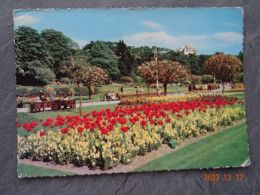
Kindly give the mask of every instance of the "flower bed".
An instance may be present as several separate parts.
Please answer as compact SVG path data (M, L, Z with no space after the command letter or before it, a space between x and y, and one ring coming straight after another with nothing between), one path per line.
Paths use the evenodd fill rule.
M28 137L18 137L18 155L20 159L29 158L33 160L53 161L59 164L68 164L72 163L78 166L86 165L92 168L100 167L104 169L112 168L120 163L126 164L131 162L136 155L142 155L158 148L163 144L168 144L174 142L181 143L184 138L195 137L210 131L214 131L220 125L231 125L233 121L238 120L245 117L245 111L241 108L231 108L235 104L244 102L236 102L236 98L228 99L224 97L214 98L207 97L203 99L199 99L195 101L181 101L166 103L162 102L158 104L154 103L130 106L117 106L114 111L107 109L82 115L61 117L59 114L55 119L49 118L45 121L40 121L45 128L57 128L52 131L42 131L38 133L33 131ZM38 122L34 121L22 125L18 122L18 127L31 131L38 126Z
M141 104L145 103L148 104L152 102L158 103L161 102L167 102L182 101L186 101L200 100L205 100L205 101L217 99L221 100L224 99L227 101L233 101L233 99L232 98L220 95L215 95L199 94L188 94L190 95L174 96L158 96L148 97L142 96L127 98L122 98L120 105L126 105Z

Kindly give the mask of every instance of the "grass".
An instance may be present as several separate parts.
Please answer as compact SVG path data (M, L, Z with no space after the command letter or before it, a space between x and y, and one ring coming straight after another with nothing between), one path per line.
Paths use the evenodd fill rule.
M247 133L246 128L246 123L236 126L204 139L194 143L187 146L157 159L146 164L134 170L134 172L148 171L167 170L191 169L220 167L233 166L239 166L249 158L248 147Z
M21 177L34 177L57 176L75 175L79 175L78 174L70 172L61 171L54 169L45 168L31 165L22 164L18 164L18 176Z
M65 117L67 115L78 115L79 113L79 109L70 109L72 110L66 109L68 110L49 111L33 113L17 113L17 120L22 124L27 123L33 121L37 121L39 124L35 129L39 132L42 128L44 131L44 127L40 124L39 119L43 119L44 122L47 118L51 118L55 119L57 115L58 114L59 114L63 117ZM88 113L94 110L96 110L98 111L102 109L109 108L112 110L118 105L115 104L106 104L108 105L103 105L93 106L83 107L82 111L83 115L84 113ZM21 128L18 128L18 135L21 136L26 136L32 133L33 132L27 132L23 127L19 127ZM46 130L47 131L51 128L47 127ZM55 130L55 127L52 129Z

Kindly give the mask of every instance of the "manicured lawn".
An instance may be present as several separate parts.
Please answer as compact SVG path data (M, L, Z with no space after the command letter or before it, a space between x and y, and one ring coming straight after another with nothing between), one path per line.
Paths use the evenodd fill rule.
M245 98L244 92L236 92L232 93L226 92L228 93L223 94L229 97L236 97L240 100L244 100Z
M59 176L74 175L78 175L78 174L70 172L61 171L54 169L45 168L31 165L22 164L18 164L18 176L21 177L36 177L53 176Z
M191 169L219 167L234 166L239 166L249 158L248 148L248 144L246 128L246 123L233 127L227 130L211 136L200 141L196 142L178 150L159 158L140 167L133 171L137 172L145 171L168 170Z
M72 110L66 109L68 110L49 111L33 113L17 113L17 120L22 124L33 121L36 121L40 124L36 127L34 128L38 131L40 131L42 129L44 130L44 128L39 121L39 119L43 119L44 122L47 118L53 118L55 121L57 114L60 114L60 116L64 117L67 115L73 115L71 116L78 115L79 113L79 109L70 109ZM99 111L102 109L109 108L112 110L118 105L116 104L106 104L108 105L103 105L93 106L83 107L82 113L88 113L94 110ZM31 134L33 132L27 132L23 127L19 127L21 128L18 128L18 134L19 136L23 136ZM49 126L45 128L46 132L47 131L51 128ZM55 126L53 129L55 130Z

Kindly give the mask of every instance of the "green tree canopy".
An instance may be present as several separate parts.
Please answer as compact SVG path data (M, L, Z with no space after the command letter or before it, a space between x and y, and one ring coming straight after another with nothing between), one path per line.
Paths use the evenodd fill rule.
M44 39L42 39L38 31L30 27L25 26L21 26L16 29L14 33L15 39L15 50L16 68L17 84L31 84L33 83L38 84L39 80L34 77L37 75L37 68L41 68L48 69L52 66L53 60L47 48L47 44ZM51 70L46 70L49 72Z
M68 61L71 57L74 57L78 54L79 50L79 45L61 32L51 29L46 29L41 32L41 37L46 41L48 50L53 59L53 62L52 67L55 73L57 78L59 78L63 76L61 72L61 67L64 62Z
M100 67L101 68L109 75L110 79L115 80L113 81L120 79L120 72L118 68L118 59L114 52L110 49L106 43L106 42L101 41L97 41L95 42L91 41L90 43L86 45L83 49L89 63L92 66Z
M137 64L136 60L133 55L132 56L131 49L123 42L125 41L120 40L117 45L117 49L116 54L119 60L119 65L118 67L122 76L130 76L131 72L136 72Z

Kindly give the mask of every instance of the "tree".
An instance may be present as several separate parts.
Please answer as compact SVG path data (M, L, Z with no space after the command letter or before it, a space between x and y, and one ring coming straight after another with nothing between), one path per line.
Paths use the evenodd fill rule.
M149 74L146 75L145 74L143 75L146 80L145 76L149 79L149 77L154 78L150 76L152 75L156 76L157 73L155 72L158 72L158 78L159 82L163 84L164 90L164 94L167 95L167 85L169 84L178 83L182 83L186 78L190 72L190 70L186 67L182 65L178 62L172 61L174 62L162 61L157 61L159 62L153 61L148 62L144 63L140 69L143 67L145 67Z
M139 65L146 62L150 61L154 59L154 53L153 49L147 46L143 46L141 47L130 47L132 52L132 54L136 60L138 65Z
M93 66L95 66L101 68L109 75L110 79L114 80L119 80L120 78L120 72L118 68L118 59L114 52L109 48L107 43L102 41L97 41L95 42L91 41L90 43L86 45L83 49L89 63L90 64Z
M38 82L40 84L44 85L48 84L52 84L55 80L55 75L51 69L49 68L34 68L36 69L36 73L35 78Z
M191 74L198 75L202 75L202 68L199 64L199 56L194 54L189 54L188 57L189 62L191 71Z
M213 83L214 81L214 79L212 75L203 75L202 78L202 83L206 84L209 83Z
M47 48L49 52L53 59L53 63L51 68L53 69L55 74L58 79L64 76L62 73L61 68L64 63L77 55L79 48L78 44L65 35L61 32L51 29L46 29L41 32L41 36L45 41L47 44Z
M204 72L214 76L222 81L222 93L224 93L224 82L229 82L233 79L235 74L240 72L242 69L243 64L242 64L241 60L232 55L228 55L220 53L212 56L206 61L204 66L203 68Z
M80 97L79 102L80 100L80 105L79 110L81 114L82 110L82 90L81 86L85 83L85 77L87 73L89 64L84 59L78 58L72 58L63 64L61 71L62 69L62 72L61 73L73 79L79 90Z
M15 39L15 50L16 68L17 84L38 84L38 80L35 77L37 74L36 68L44 68L46 69L51 67L53 61L47 49L47 43L41 37L37 30L30 27L25 26L21 26L16 29L14 33Z
M200 84L202 80L202 77L201 76L193 75L194 74L188 76L188 78L189 82L193 85Z
M92 91L92 89L91 88L98 84L102 84L107 80L108 76L106 72L101 68L93 66L89 66L84 74L84 80L83 84L87 86L89 90L89 99L91 99Z
M119 60L119 64L118 67L122 76L130 76L131 73L136 70L136 64L137 66L136 60L132 54L131 53L131 49L123 42L125 41L120 40L117 45L117 49L116 54Z
M144 79L148 89L148 94L150 91L150 85L155 82L156 82L156 77L155 68L149 63L143 63L142 65L138 67L138 69L137 74L143 78Z

